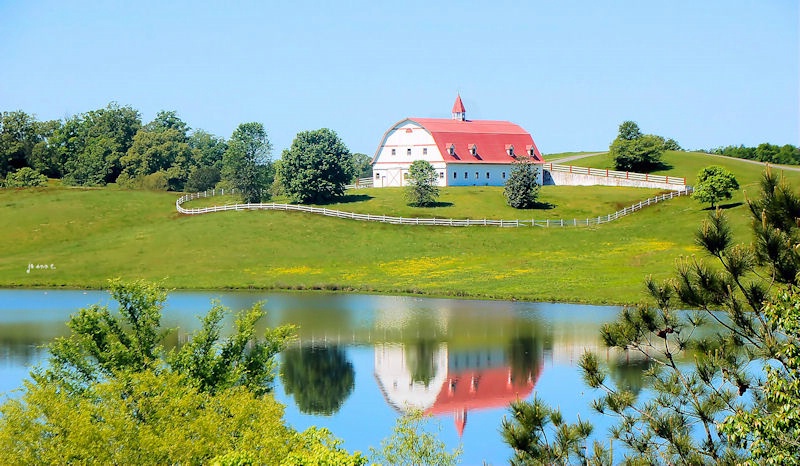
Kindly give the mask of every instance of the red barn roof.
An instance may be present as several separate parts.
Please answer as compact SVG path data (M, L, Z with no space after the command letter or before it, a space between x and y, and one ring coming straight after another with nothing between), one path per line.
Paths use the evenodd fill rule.
M451 119L417 118L407 119L421 126L431 134L445 161L449 163L510 163L517 160L507 152L513 148L513 154L519 157L529 155L532 148L535 163L544 161L530 134L516 124L506 121L482 120L468 120L464 121ZM460 103L460 97L455 103Z
M526 398L532 393L534 387L538 380L541 370L537 369L530 380L516 381L511 380L511 369L507 367L500 367L491 369L463 371L451 374L443 383L439 390L436 401L426 412L432 414L454 414L456 426L459 436L463 435L468 411L475 409L485 409L506 406L513 401Z

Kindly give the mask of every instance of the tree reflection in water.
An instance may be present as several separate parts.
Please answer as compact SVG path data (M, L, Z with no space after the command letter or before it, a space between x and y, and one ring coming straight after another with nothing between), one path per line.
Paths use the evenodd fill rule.
M435 352L439 350L439 342L429 339L420 339L405 347L406 356L411 373L412 381L422 383L425 387L429 386L431 381L434 379L439 368L436 362Z
M608 363L609 372L617 387L630 391L637 396L644 387L644 372L650 368L652 364L650 361L640 358L620 357L615 360L610 360Z
M514 385L522 385L528 382L534 383L538 378L542 367L543 356L542 351L542 340L534 335L527 335L513 338L509 345L509 355L511 370L511 380Z
M336 413L355 388L355 375L352 363L348 361L344 350L338 346L306 346L286 349L282 354L281 378L286 395L292 395L300 411L306 414L325 415L331 415Z

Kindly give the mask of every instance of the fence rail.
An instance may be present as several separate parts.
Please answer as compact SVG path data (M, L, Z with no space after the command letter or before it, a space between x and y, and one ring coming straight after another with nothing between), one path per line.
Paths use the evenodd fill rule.
M346 219L404 225L450 226L455 227L480 226L515 227L553 227L586 226L598 225L610 222L631 214L651 205L678 197L691 194L692 188L687 185L684 189L656 196L637 203L611 214L583 219L555 220L516 219L511 220L473 219L413 218L396 217L383 215L361 214L331 209L292 204L272 203L261 203L231 204L201 208L184 208L182 204L191 200L235 193L235 190L214 190L184 195L176 201L176 209L180 214L193 215L229 211L260 210L295 211Z
M358 178L354 184L349 184L344 187L347 189L370 188L374 186L374 180L370 177L366 177L362 178Z
M568 165L562 165L550 163L543 163L542 168L549 171L584 175L598 176L648 182L659 183L670 185L686 186L686 179L681 177L646 174L640 173L583 167Z

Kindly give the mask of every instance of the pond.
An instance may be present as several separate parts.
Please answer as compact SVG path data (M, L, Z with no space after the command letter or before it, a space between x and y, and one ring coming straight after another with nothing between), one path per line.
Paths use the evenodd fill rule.
M177 327L178 342L199 326L197 316L207 313L214 298L236 312L264 300L268 326L291 323L299 326L299 342L281 355L282 375L276 379L276 397L286 405L286 420L299 431L313 425L328 428L344 440L346 449L367 452L391 434L396 418L410 406L432 414L441 429L437 435L451 448L464 445L463 464L506 464L511 453L498 432L510 400L531 399L534 393L552 405L561 407L567 421L573 422L579 412L584 420L590 412L589 404L595 395L583 385L576 363L584 350L596 351L610 363L610 373L616 382L641 387L641 372L638 366L600 348L599 325L615 319L618 307L539 303L503 302L339 294L243 292L176 292L169 294L163 320L165 327ZM0 290L0 392L5 393L20 386L31 366L47 359L41 345L68 332L65 323L71 313L93 304L111 304L107 292L35 290ZM600 418L596 428L603 431L607 423Z

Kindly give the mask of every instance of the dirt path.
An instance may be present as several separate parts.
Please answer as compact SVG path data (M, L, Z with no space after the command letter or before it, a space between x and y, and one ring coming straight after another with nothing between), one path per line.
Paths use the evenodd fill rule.
M598 152L592 153L582 154L571 156L554 159L550 160L546 158L546 162L549 163L563 164L569 162L580 159L593 156L608 153L606 152Z

